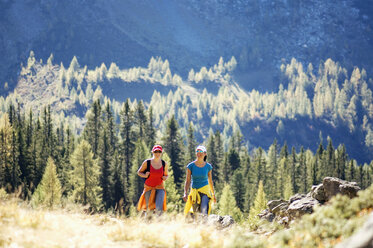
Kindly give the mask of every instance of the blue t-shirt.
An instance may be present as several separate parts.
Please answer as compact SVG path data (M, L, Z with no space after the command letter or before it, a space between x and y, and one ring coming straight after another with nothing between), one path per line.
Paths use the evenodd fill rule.
M200 167L196 166L194 162L192 162L188 164L187 167L191 172L191 178L192 188L196 188L197 189L202 187L208 185L208 172L212 170L212 168L211 164L207 163L206 163L204 167Z

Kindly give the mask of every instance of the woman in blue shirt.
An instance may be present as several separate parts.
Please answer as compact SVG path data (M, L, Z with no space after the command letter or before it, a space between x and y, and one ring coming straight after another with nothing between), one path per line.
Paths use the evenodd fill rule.
M204 216L210 213L212 200L216 201L213 184L212 177L212 165L206 162L207 154L207 149L203 146L198 146L196 149L196 155L197 159L187 165L186 180L184 188L184 194L183 199L186 203L184 213L186 216L192 207L194 213L201 212ZM187 194L189 190L190 186L193 186L189 194Z

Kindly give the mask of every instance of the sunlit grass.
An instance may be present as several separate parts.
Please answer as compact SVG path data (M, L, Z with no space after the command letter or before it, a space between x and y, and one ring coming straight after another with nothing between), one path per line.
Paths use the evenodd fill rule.
M87 208L71 203L64 204L64 208L52 210L33 208L30 204L11 197L0 190L0 247L160 247L253 247L257 248L272 247L332 247L349 237L361 227L373 209L373 186L365 191L359 192L359 197L352 199L346 197L338 196L327 205L316 208L314 213L292 223L291 222L289 230L278 224L261 221L254 222L258 226L253 230L253 224L246 220L225 229L219 228L202 220L198 221L186 220L182 214L165 214L160 217L154 215L146 218L134 217L120 217L113 214L87 214Z

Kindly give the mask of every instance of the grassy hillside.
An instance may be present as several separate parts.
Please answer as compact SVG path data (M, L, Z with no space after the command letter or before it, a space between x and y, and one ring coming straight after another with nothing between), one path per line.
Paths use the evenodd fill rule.
M0 246L5 247L12 247L16 246L27 247L165 247L331 247L345 240L361 227L373 209L373 185L366 190L359 192L359 196L353 199L337 196L326 206L318 207L312 215L305 215L302 219L291 223L289 229L284 229L280 226L262 222L257 223L258 228L254 230L250 228L251 224L247 220L228 229L221 230L211 225L191 223L186 222L182 216L166 214L160 218L145 221L136 217L127 218L117 217L105 214L88 215L83 213L83 208L72 205L68 205L61 209L51 210L40 210L32 209L28 204L9 197L2 191L0 198Z

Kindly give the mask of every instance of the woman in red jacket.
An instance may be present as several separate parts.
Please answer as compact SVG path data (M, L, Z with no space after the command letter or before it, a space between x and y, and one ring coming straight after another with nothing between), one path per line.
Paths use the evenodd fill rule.
M137 208L139 211L156 210L160 214L167 209L166 202L166 194L164 186L164 182L168 177L168 164L164 161L161 158L163 150L162 146L156 144L152 149L153 157L143 162L137 173L140 177L145 178L144 189L139 201Z

